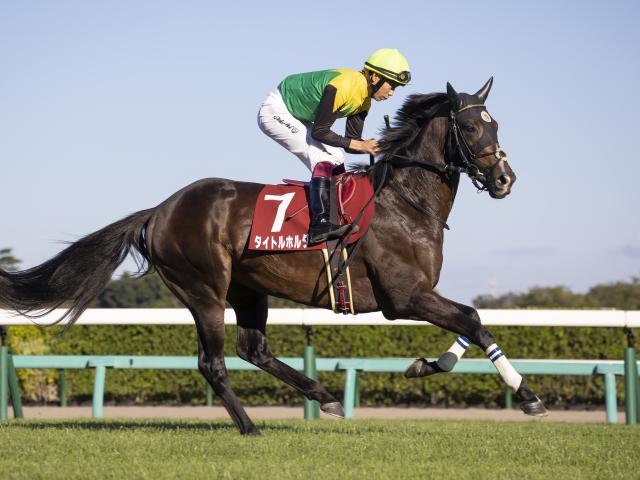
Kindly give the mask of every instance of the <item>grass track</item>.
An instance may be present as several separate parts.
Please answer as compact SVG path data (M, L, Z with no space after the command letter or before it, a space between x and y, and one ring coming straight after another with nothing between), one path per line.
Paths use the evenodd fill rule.
M100 478L127 479L131 478L160 479L184 478L277 480L284 479L442 479L446 478L465 479L607 479L640 478L640 428L616 425L426 421L271 421L258 423L263 436L255 438L241 437L229 422L145 420L83 421L16 421L0 423L0 479L75 479Z

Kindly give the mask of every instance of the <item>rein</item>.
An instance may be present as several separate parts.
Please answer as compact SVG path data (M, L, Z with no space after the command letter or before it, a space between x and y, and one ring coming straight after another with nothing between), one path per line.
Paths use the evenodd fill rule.
M416 167L434 170L440 174L449 174L459 169L450 164L443 166L434 162L421 162L405 156L392 154L379 162L384 164L385 169L379 186L374 194L375 197L387 182L388 168L389 164L394 167ZM389 184L390 188L399 195L402 199L416 210L433 219L440 223L446 230L451 230L447 223L430 210L418 205L399 189L393 185ZM391 162L390 158L400 158L407 160L401 163L397 162Z
M505 161L506 155L500 148L494 152L490 152L480 155L474 152L469 145L460 129L457 120L457 114L465 110L472 108L485 108L484 104L473 104L464 107L457 111L451 110L449 116L449 126L446 144L450 153L454 148L461 163L456 164L455 159L444 165L433 162L421 161L411 157L392 153L386 158L380 161L388 163L395 167L410 167L414 166L426 169L432 169L438 172L446 175L454 173L466 173L479 192L486 191L489 189L480 182L486 178L479 168L473 161L488 156L493 155L501 162ZM393 158L405 159L405 162L391 162ZM387 181L384 177L382 181Z
M489 153L482 155L475 154L471 149L459 129L456 116L461 111L475 107L485 107L479 103L465 107L456 112L452 109L449 116L449 126L447 138L447 144L452 145L452 138L458 154L462 162L458 166L452 161L443 165L439 163L417 160L411 157L392 153L380 161L397 168L416 167L434 171L439 174L448 175L456 173L466 173L480 192L488 189L479 183L485 177L477 166L470 162L468 156L473 160L493 154ZM389 185L404 201L418 211L438 221L445 229L451 230L447 223L429 210L417 204L395 186ZM384 185L387 181L387 170L386 167L380 185ZM392 162L396 158L404 160L403 162ZM374 195L378 194L379 188ZM467 153L463 151L463 146Z
M432 218L441 223L444 228L450 231L450 228L446 222L445 222L432 212L431 211L420 206L416 204L400 190L392 185L388 186L393 190L407 203L415 209L423 214Z
M474 160L495 154L499 161L504 161L505 154L500 150L480 155L472 151L459 128L456 117L457 113L470 108L485 107L481 104L473 104L462 108L457 112L452 109L449 116L449 126L446 145L450 147L454 144L462 163L456 165L455 160L444 165L438 163L418 160L412 157L392 153L377 163L382 163L384 168L380 182L373 194L367 202L360 213L354 220L348 233L340 242L346 246L353 233L353 226L358 224L369 204L377 197L388 181L389 166L401 168L410 167L417 167L433 171L442 175L448 175L456 173L467 173L475 187L481 192L489 189L479 182L486 178L479 168L470 161L469 157ZM418 205L399 189L389 183L390 188L395 192L407 203L416 210L440 223L445 229L450 230L448 224L428 209ZM346 261L341 258L338 266L337 273L333 278L337 278L347 269L366 236L368 231L357 240ZM404 162L392 162L394 158L402 159ZM389 128L388 119L384 118L388 128ZM373 165L373 156L369 157Z

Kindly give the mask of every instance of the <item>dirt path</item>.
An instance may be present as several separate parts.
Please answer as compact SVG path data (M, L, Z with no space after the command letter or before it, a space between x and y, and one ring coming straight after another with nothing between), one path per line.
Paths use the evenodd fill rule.
M549 416L541 419L527 416L518 410L472 408L466 409L416 408L369 408L363 407L355 410L355 419L426 420L466 420L562 422L583 423L606 423L606 416L604 410L590 411L551 411ZM220 406L207 407L203 406L168 407L158 406L104 406L104 418L161 418L184 419L229 419L227 412ZM25 419L91 418L91 407L23 407ZM303 419L303 411L301 407L246 407L247 413L252 419ZM623 424L625 420L623 411L618 413L618 422ZM333 417L321 414L322 419L332 419Z

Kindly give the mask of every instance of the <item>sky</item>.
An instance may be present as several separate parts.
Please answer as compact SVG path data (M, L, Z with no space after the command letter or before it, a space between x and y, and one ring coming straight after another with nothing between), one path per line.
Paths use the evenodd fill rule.
M0 1L0 248L10 247L26 269L56 255L64 241L72 241L138 210L153 207L190 182L209 176L276 184L283 178L307 179L310 175L298 159L262 134L255 118L261 101L287 74L331 68L360 68L369 53L382 47L398 48L410 61L413 82L385 103L374 103L365 125L364 138L377 137L385 114L392 116L409 93L445 92L447 80L460 92L475 93L491 75L496 79L487 101L488 112L500 122L500 141L518 178L511 195L501 201L479 193L463 178L445 237L444 264L438 289L445 296L468 304L479 294L527 291L531 287L563 285L579 293L598 283L625 281L640 275L639 155L640 139L638 133L640 62L640 3L630 1L442 2L420 1L315 2L109 1ZM347 162L367 161L366 156L347 155ZM129 261L118 271L134 268Z

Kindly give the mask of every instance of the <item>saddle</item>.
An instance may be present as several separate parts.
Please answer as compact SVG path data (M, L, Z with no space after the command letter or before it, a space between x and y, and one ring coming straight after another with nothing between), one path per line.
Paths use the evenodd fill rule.
M324 242L310 246L307 243L310 220L308 204L308 182L285 179L281 185L266 185L259 194L256 202L248 248L252 250L285 252L283 251L321 250L324 258L331 305L334 312L349 313L355 314L352 299L349 267L343 270L340 266L348 262L348 246L355 243L366 234L374 214L373 187L367 176L361 173L345 173L332 177L331 194L335 196L330 216L333 224L350 224L357 222L359 228L357 232L347 233L345 238Z
M308 203L308 182L284 179L281 185L265 185L258 196L254 212L248 248L252 250L277 251L320 250L327 247L326 242L308 246L307 240L310 223ZM332 183L335 187L337 224L353 223L373 195L373 188L367 176L361 173L345 173L333 177ZM370 202L358 223L359 231L349 236L349 244L356 242L366 232L374 214L374 202Z

